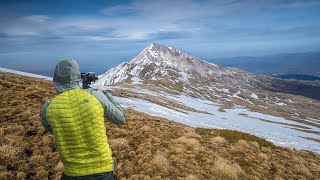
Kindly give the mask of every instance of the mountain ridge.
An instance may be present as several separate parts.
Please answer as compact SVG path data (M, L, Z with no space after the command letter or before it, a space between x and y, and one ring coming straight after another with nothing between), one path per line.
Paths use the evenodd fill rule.
M273 75L273 77L276 77L284 79L292 79L299 80L314 81L320 80L320 75L319 77L315 76L300 74L287 74L285 75Z
M255 74L239 69L219 66L215 64L199 59L172 47L167 47L156 43L152 43L130 61L128 62L124 62L102 74L98 84L103 85L108 85L126 82L127 83L133 82L131 78L143 80L147 80L150 84L150 80L159 80L166 81L166 83L177 84L180 89L188 91L196 86L207 86L212 88L212 83L247 89L257 89L278 92L291 93L313 98L320 100L320 83L316 84L308 82L288 80L262 75Z
M237 85L245 87L251 87L250 83L247 82L239 84L240 80L236 81L231 80L235 77L230 78L229 75L231 75L235 72L242 72L246 77L254 75L241 70L232 68L227 68L221 67L215 64L207 62L203 60L194 57L188 54L174 48L168 47L154 43L153 43L147 47L140 53L130 61L122 63L114 68L106 72L108 78L103 78L100 80L100 84L108 84L117 83L123 81L128 78L133 76L137 76L142 79L144 78L151 79L160 77L173 78L177 79L188 76L193 76L193 79L198 80L204 80L211 81L209 80L220 81L214 77L227 78L231 85ZM170 74L170 71L176 71ZM248 77L243 79L249 79ZM117 72L112 72L114 70ZM167 76L169 74L172 76ZM119 77L121 78L114 78Z
M215 63L219 65L229 67L234 67L242 69L254 73L268 75L277 75L298 74L302 74L315 76L319 77L320 73L319 68L320 70L320 52L306 52L302 53L285 53L269 55L261 56L244 56L224 58L213 58L209 61Z

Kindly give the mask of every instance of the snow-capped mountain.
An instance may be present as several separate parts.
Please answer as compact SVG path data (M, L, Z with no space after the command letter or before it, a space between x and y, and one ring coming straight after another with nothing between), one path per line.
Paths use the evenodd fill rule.
M197 127L221 128L234 129L251 133L268 139L275 143L283 144L304 149L309 149L317 152L320 148L317 144L313 149L307 147L311 144L315 145L318 138L319 131L320 105L319 101L306 98L301 96L291 95L283 92L299 93L299 87L305 87L305 91L311 88L309 84L296 81L288 81L266 76L257 75L239 69L222 67L199 59L174 48L152 43L129 62L125 62L111 69L99 77L98 84L111 86L115 95L120 96L121 104L136 110L163 117L181 123Z
M238 106L246 107L254 111L280 116L287 118L295 117L304 118L308 117L318 119L320 114L320 104L316 101L300 96L292 95L295 94L302 95L316 99L320 99L320 83L288 80L253 74L239 69L223 67L201 60L188 54L174 48L152 43L129 62L125 62L111 69L102 75L97 84L101 86L107 85L117 87L150 90L157 93L162 92L171 94L180 95L221 103L223 108L230 108Z
M186 80L190 77L191 73L196 73L201 76L205 76L208 74L212 74L214 69L220 69L217 65L207 63L200 60L178 50L170 47L166 47L158 44L153 43L147 47L138 55L129 62L123 63L105 73L101 79L101 84L111 85L110 84L122 82L133 77L143 79L152 79L154 80L159 78L180 79Z
M257 77L256 75L234 68L225 68L199 59L174 48L168 47L154 43L152 43L139 54L129 62L125 62L107 71L101 78L99 82L102 84L108 85L121 82L127 82L138 78L144 80L153 80L166 79L176 83L193 84L197 82L205 83L220 83L243 88L249 88L256 87L259 81L252 77Z
M125 62L111 69L102 75L99 81L100 86L101 85L123 84L121 83L134 84L141 83L146 85L151 84L175 90L184 93L191 94L202 97L205 96L206 99L214 98L212 95L212 91L217 91L216 88L225 89L233 89L235 88L255 90L265 90L279 92L286 92L294 94L298 94L319 99L320 99L320 86L314 86L314 84L310 84L298 81L289 81L267 76L258 75L234 68L228 68L219 66L199 59L174 48L152 43L129 62ZM305 91L308 87L311 91ZM234 93L238 92L236 89Z

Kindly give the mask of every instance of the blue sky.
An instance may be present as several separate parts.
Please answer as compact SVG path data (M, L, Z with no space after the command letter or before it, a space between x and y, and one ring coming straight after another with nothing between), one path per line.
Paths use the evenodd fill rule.
M219 57L252 56L292 52L307 52L320 50L320 0L293 1L287 0L227 0L223 1L211 0L171 0L147 1L143 0L123 1L89 0L49 1L41 0L11 1L1 0L0 5L0 66L19 70L38 71L52 69L59 59L69 57L76 59L83 70L95 70L102 71L120 63L131 59L152 42L168 45L190 53L197 57L207 60Z

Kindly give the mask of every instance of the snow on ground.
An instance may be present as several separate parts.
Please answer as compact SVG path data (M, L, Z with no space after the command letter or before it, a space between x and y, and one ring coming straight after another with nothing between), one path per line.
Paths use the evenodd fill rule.
M306 120L313 123L320 124L320 116L319 119L307 118Z
M142 81L139 77L135 76L134 76L130 79L132 80L132 84L142 84Z
M224 88L220 89L216 87L212 87L218 91L223 91L221 92L229 93L229 89ZM210 88L211 88L211 87L210 86Z
M276 105L281 106L287 106L285 103L281 102L279 103L275 103Z
M179 79L186 82L187 80L188 82L189 76L189 75L184 72L180 72L180 76Z
M125 107L130 107L141 112L166 118L173 121L195 127L216 128L231 129L249 133L268 140L278 145L299 149L309 150L315 152L320 153L320 143L302 138L302 137L306 137L318 139L320 138L320 136L315 134L294 130L291 126L267 122L259 120L260 119L268 120L274 122L285 123L304 126L314 131L320 131L320 128L284 119L284 118L250 111L241 107L238 107L234 109L226 109L226 112L219 112L220 105L211 101L193 98L188 96L182 95L177 96L173 95L158 94L152 91L132 89L130 89L138 93L139 92L152 95L163 96L187 106L191 107L197 110L205 111L212 114L207 114L182 110L188 113L185 114L144 100L133 98L123 98L117 97L116 99ZM241 114L246 114L246 116L240 115Z
M229 89L223 88L221 90L226 93L229 93Z
M258 96L254 93L252 93L251 96L252 98L257 99L258 99Z
M242 99L242 98L237 95L241 94L241 93L238 89L237 93L232 95L232 97L234 97Z
M32 77L43 79L49 80L53 80L53 78L51 77L39 75L31 73L24 72L15 70L8 69L0 67L0 72L6 72L22 75Z

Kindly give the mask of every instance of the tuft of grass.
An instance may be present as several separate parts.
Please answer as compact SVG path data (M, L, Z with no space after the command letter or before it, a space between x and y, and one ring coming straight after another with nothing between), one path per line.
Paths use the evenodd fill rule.
M30 159L30 164L35 165L45 165L45 164L47 161L45 156L41 155L33 155Z
M159 171L165 173L167 173L169 168L170 168L170 165L167 159L164 154L163 154L159 152L157 152L154 156L152 160L150 162L151 166L153 169L153 171Z
M46 179L48 176L48 171L43 167L39 167L37 168L36 169L36 173L37 171L36 176L39 180L40 179Z
M145 125L141 127L141 131L145 131L146 132L150 131L151 128L149 126Z
M200 145L199 141L193 138L188 138L184 136L182 136L175 140L176 141L179 143L181 143L188 147L188 148L199 147Z
M26 175L28 175L24 172L17 172L16 176L17 180L22 180L26 179Z
M187 178L184 179L189 180L197 180L198 179L195 175L191 174L185 177Z
M220 136L215 136L217 137L210 138L210 142L217 145L222 145L227 144L227 142L224 138Z
M53 168L53 173L54 171L53 176L52 178L56 180L59 180L62 174L63 170L63 164L60 162L58 162Z
M15 179L15 176L13 172L11 171L6 171L4 172L0 172L0 179L3 180L10 180Z
M220 157L219 157L215 159L214 164L213 171L215 175L219 178L224 179L239 179L240 176L245 174L244 172L238 164L229 162L229 161Z
M113 139L109 140L109 143L112 148L119 150L123 150L129 147L129 145L128 141L124 138L116 138L118 139Z
M0 159L2 162L6 162L11 163L14 161L18 160L20 157L22 150L22 148L20 147L15 146L6 144L2 144L0 147L0 155L1 153Z
M259 146L267 147L276 148L276 146L270 142L256 136L241 132L234 130L219 129L211 130L213 129L200 128L196 128L196 132L201 135L204 136L220 136L224 138L227 141L231 143L234 143L239 141L240 140L244 140L250 142L254 142L258 143Z

